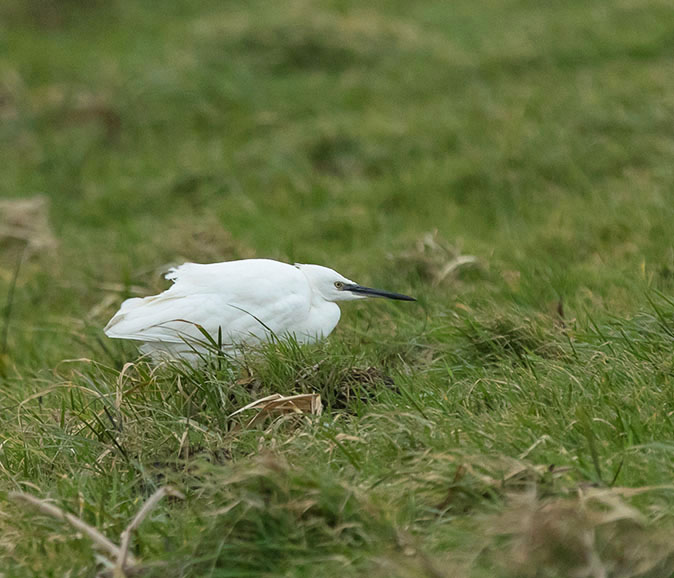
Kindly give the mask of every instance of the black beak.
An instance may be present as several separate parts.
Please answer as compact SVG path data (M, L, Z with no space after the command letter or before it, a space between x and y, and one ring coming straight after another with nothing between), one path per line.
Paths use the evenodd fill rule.
M379 297L397 300L410 301L416 301L416 299L406 295L362 286L355 284L345 284L342 290L350 291L350 292L368 297Z

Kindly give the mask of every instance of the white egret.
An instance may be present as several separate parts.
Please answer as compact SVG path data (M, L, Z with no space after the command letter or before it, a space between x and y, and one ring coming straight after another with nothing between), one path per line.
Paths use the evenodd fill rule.
M341 317L338 302L373 297L410 301L416 300L409 296L361 286L327 267L303 264L291 265L268 259L250 259L209 264L186 263L170 270L165 277L175 283L159 295L125 300L104 329L108 337L144 342L140 350L156 360L164 358L198 360L207 350L205 332L227 353L234 354L242 346L292 336L300 343L313 342L330 335Z

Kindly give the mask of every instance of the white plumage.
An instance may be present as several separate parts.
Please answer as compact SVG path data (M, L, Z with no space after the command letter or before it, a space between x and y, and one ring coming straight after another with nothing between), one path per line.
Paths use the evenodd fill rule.
M291 265L267 259L252 259L210 264L187 263L172 269L165 276L175 283L163 293L153 296L126 300L104 329L106 336L143 342L141 352L153 355L153 359L180 358L195 361L206 353L204 330L217 342L221 339L223 350L231 354L243 345L261 343L275 336L282 339L292 335L301 343L315 341L330 334L339 321L340 310L336 302L371 297L384 297L403 300L415 300L407 296L360 286L331 269L316 265Z

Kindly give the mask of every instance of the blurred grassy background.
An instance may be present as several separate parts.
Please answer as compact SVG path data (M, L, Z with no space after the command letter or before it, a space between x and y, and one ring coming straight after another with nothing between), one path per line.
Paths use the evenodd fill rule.
M481 413L474 430L501 442L486 445L506 458L520 456L536 439L586 423L580 443L564 437L534 464L572 463L602 419L615 424L623 403L637 416L655 415L627 444L670 444L650 471L645 460L625 474L624 484L666 484L672 429L671 291L674 284L674 137L674 5L664 0L535 2L530 0L382 1L370 5L346 0L249 1L177 0L172 2L4 0L0 7L0 198L0 217L28 234L0 232L0 295L8 295L23 241L45 236L21 263L2 360L4 388L17 401L60 379L46 371L64 359L84 356L119 367L135 350L102 340L100 329L124 297L162 289L161 267L186 260L207 262L254 256L328 265L361 282L416 294L421 304L415 309L377 303L344 308L344 319L327 349L310 353L339 367L328 381L351 365L348 348L391 373L421 407L430 402L423 390L444 395L446 418L461 406ZM560 401L557 425L521 413L529 398L549 406L534 373L554 390L575 374L584 385ZM5 464L9 472L67 500L80 490L60 490L16 455ZM8 217L13 201L37 195L47 198L49 226L34 217ZM599 432L599 464L615 466L626 446L614 443L610 429ZM396 415L411 397L394 396L372 411ZM430 552L450 552L457 543L428 531ZM298 380L274 365L266 377L293 390ZM360 573L364 544L372 537L343 554ZM477 263L442 273L460 255L475 256ZM21 437L11 410L5 440ZM327 387L322 373L300 387ZM428 571L397 562L393 573ZM672 501L655 517L671 524ZM356 486L380 474L345 476ZM409 459L418 459L424 450L411 442ZM601 389L612 369L617 385ZM67 474L76 477L81 465L75 458ZM467 451L480 454L488 448L471 444ZM339 461L315 476L329 477ZM568 575L559 569L535 576ZM512 358L528 361L515 371ZM185 537L197 530L185 521ZM486 576L498 571L485 561ZM607 409L603 395L616 396Z

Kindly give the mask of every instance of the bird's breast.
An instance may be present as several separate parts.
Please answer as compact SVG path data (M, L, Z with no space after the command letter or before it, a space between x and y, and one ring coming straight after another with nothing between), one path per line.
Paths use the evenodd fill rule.
M340 318L341 313L339 307L335 303L324 301L313 303L306 318L299 326L295 328L294 332L298 339L305 342L312 342L328 336L335 328Z

